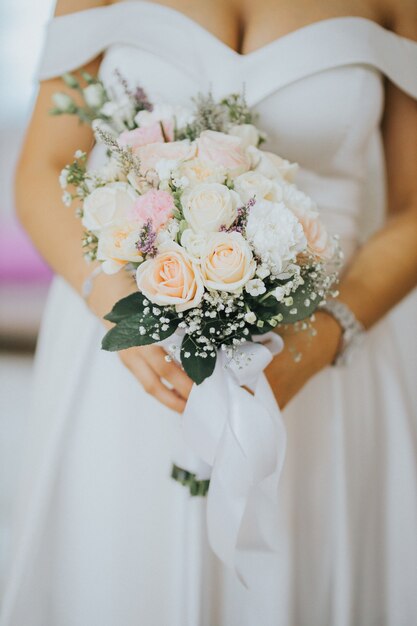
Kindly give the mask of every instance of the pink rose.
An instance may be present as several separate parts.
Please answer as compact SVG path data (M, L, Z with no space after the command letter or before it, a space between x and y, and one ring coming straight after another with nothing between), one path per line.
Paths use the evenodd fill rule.
M246 154L243 145L242 140L238 137L215 131L208 130L202 132L200 136L197 140L197 155L200 160L211 162L223 167L228 170L230 174L236 176L250 169L250 160Z
M140 161L140 168L143 175L145 175L149 170L154 169L158 161L164 159L178 161L185 160L193 157L195 153L195 146L186 140L181 141L175 141L167 143L154 143L138 147L134 151L135 155L139 157Z
M175 305L177 311L180 312L198 306L202 298L204 288L199 270L187 253L177 244L173 243L155 257L144 262L138 267L136 278L139 290L153 303L164 306L169 305Z
M158 230L162 226L173 216L174 202L172 196L166 191L151 189L136 200L132 212L133 213L132 217L144 223L150 219L151 219L155 230Z
M129 146L134 150L142 146L158 142L162 143L166 141L173 141L173 131L174 129L172 121L167 122L163 122L164 134L162 131L161 124L158 122L148 126L144 126L130 131L126 131L121 134L118 139L118 143L123 147Z

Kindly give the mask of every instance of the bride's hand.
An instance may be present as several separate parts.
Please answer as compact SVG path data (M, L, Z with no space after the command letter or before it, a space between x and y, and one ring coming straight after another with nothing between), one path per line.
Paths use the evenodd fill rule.
M283 336L285 344L284 350L274 358L270 365L266 368L265 372L279 406L282 410L288 403L305 384L313 376L326 366L331 364L337 352L341 336L341 329L338 323L328 314L321 312L316 314L316 320L313 324L318 333L313 338L308 331L293 332L290 328ZM294 352L302 354L300 362L296 362L294 358Z
M132 373L142 386L146 392L153 396L164 405L173 410L182 413L185 407L186 401L192 388L192 382L179 365L174 362L167 362L165 358L166 353L161 347L153 345L137 347L124 350L119 353L121 360ZM170 388L162 381L166 381L172 388Z

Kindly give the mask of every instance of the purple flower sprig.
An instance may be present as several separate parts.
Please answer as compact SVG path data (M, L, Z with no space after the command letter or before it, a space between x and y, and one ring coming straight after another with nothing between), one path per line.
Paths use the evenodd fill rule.
M133 102L138 110L143 110L152 111L153 107L152 103L148 100L148 96L143 88L139 86L133 92L131 89L128 82L121 72L117 67L114 72L114 73L125 93Z
M134 93L134 97L136 102L138 106L141 110L152 111L153 109L153 105L148 99L148 97L145 91L142 87L138 86L135 91Z
M230 227L222 226L219 231L226 232L237 232L243 235L245 234L248 218L250 210L257 201L254 195L246 204L237 208L237 216L235 220Z
M150 217L145 223L141 229L139 233L139 239L136 245L138 251L142 253L142 254L151 258L155 257L157 255L158 251L156 244L157 232L154 230L152 220Z

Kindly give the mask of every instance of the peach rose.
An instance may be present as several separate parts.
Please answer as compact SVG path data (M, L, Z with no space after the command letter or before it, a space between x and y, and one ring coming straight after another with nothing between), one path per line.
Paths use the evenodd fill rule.
M200 273L198 268L186 252L177 244L173 242L155 257L144 262L138 267L136 277L138 288L151 302L162 306L175 305L176 310L180 312L198 306L203 296L204 288Z
M141 173L145 175L149 170L154 169L159 160L166 159L171 161L175 160L180 161L192 158L195 153L195 145L190 143L187 139L182 141L176 141L165 143L154 143L139 147L134 150L135 155L139 157Z
M156 122L151 125L138 128L130 131L126 131L121 134L118 139L119 146L125 147L128 146L135 150L135 149L145 145L156 143L164 143L167 139L170 143L173 139L173 122L163 122L163 133L162 130L161 123Z
M294 185L284 182L280 183L283 194L283 202L292 212L296 217L302 226L307 243L307 246L311 253L324 260L330 260L335 252L335 243L320 220L317 205L310 197Z
M241 234L236 232L226 233L215 233L210 237L205 248L201 262L201 269L204 283L210 289L214 289L219 291L234 292L238 291L254 276L256 265L250 248L248 244Z
M301 224L307 241L307 245L309 250L312 254L325 261L331 259L335 252L335 245L333 240L319 218L318 212L293 209L294 213Z
M229 135L221 132L207 130L202 132L197 141L197 155L199 159L214 163L218 166L224 167L231 175L236 176L250 169L250 161L244 149L242 141L239 137Z

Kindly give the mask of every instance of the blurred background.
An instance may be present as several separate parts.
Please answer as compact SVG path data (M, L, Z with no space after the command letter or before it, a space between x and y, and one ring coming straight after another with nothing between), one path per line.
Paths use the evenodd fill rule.
M13 495L21 462L19 445L27 414L27 408L30 392L33 355L41 316L51 276L50 271L39 257L15 217L13 202L13 178L15 166L37 89L36 74L43 43L45 25L51 14L55 3L50 0L0 0L0 250L0 597L4 579L6 558L12 520Z

